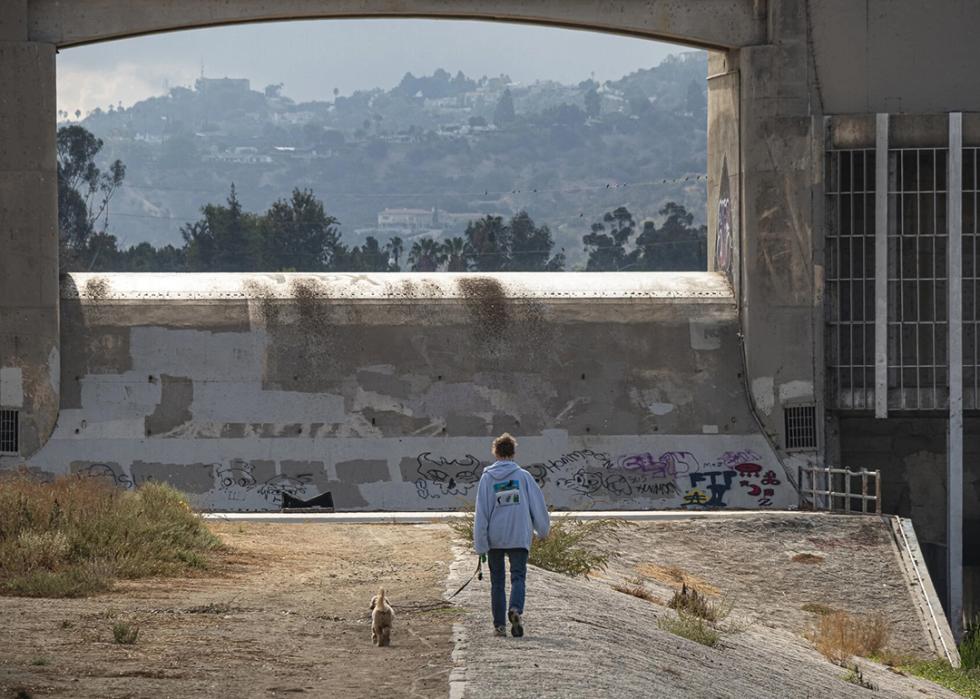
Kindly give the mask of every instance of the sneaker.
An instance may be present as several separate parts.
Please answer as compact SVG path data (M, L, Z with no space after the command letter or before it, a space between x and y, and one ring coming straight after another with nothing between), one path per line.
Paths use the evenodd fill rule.
M502 637L506 637L506 626L496 626L494 630L495 636Z
M511 634L515 637L522 637L524 632L522 622L522 616L516 609L512 608L508 614L508 618L511 624Z

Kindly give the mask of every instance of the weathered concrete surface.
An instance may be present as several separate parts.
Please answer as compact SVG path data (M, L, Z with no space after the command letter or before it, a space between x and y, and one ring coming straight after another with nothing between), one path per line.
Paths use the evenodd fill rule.
M891 418L879 421L866 416L844 416L834 425L840 444L840 462L853 469L867 468L882 470L883 509L912 519L925 558L941 599L946 604L946 508L947 498L946 441L947 419L940 417ZM980 611L980 544L980 453L980 419L970 417L964 420L964 527L963 531L964 609L968 618Z
M417 17L491 20L534 23L617 32L711 47L736 47L764 42L766 34L765 4L754 0L658 0L646 3L580 0L559 0L472 2L445 0L279 0L169 0L141 5L137 8L122 0L78 0L68 3L57 0L28 0L31 38L64 46L148 33L235 23L292 19L363 17Z
M15 1L0 7L0 407L20 410L20 453L32 454L48 437L58 416L59 376L57 185L55 154L55 49L53 45L26 41L26 3Z
M892 625L892 647L929 656L930 646L900 571L886 522L875 518L747 514L721 521L642 523L622 535L608 573L595 580L573 579L532 567L529 571L525 637L521 639L493 637L490 617L488 580L472 583L454 600L466 613L455 637L465 639L456 647L466 696L513 697L513 687L533 676L535 697L589 696L740 697L956 697L953 693L919 679L902 676L870 661L858 660L864 676L879 688L873 692L844 681L845 670L821 657L801 635L815 617L799 609L804 604L817 603L858 613L880 612ZM673 586L642 572L651 564L665 570L673 566L713 586L735 601L727 626L736 628L711 649L659 629L658 620L674 613L661 604L675 591ZM611 585L638 574L662 603L651 603L613 590ZM453 591L472 573L473 557L459 548L446 589ZM792 556L805 551L822 557L819 564L794 563Z
M980 93L977 89L976 67L980 62L980 45L970 37L980 23L980 4L973 2L922 2L918 0L816 0L807 3L812 28L811 37L824 111L828 113L918 113L960 111L980 111Z
M566 508L795 507L798 496L750 413L739 373L736 314L730 286L721 274L617 275L614 279L572 273L559 275L180 275L69 275L63 289L65 398L55 436L27 465L51 472L82 471L129 488L147 479L164 479L197 494L198 505L218 509L278 509L283 492L308 497L329 490L339 510L452 509L469 500L489 453L490 438L507 429L520 436L519 457L543 485L551 503Z

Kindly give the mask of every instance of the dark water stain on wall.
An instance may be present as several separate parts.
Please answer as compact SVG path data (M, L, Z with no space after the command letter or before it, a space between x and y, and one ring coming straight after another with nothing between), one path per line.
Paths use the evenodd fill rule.
M193 382L190 378L161 375L161 399L151 415L147 416L144 420L146 435L153 436L166 433L184 424L192 419L190 408L193 398Z

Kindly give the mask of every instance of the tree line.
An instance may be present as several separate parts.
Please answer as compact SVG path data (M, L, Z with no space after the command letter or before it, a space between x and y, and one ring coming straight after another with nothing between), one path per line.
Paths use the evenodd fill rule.
M95 162L103 143L81 126L73 125L58 129L59 222L61 267L63 271L212 272L291 271L311 272L560 271L566 267L564 250L555 251L555 241L547 225L537 225L525 210L508 218L489 215L468 224L463 235L441 240L423 235L407 240L395 235L383 243L371 235L353 247L343 241L338 222L310 189L295 189L289 198L277 200L264 214L244 211L233 184L225 203L202 206L200 218L181 227L182 246L154 246L147 242L124 248L108 230L111 198L125 178L125 167L118 159L103 172ZM658 228L653 221L637 222L625 206L604 214L582 241L587 254L586 271L694 270L706 268L706 227L693 224L693 215L672 201L659 211L665 220Z

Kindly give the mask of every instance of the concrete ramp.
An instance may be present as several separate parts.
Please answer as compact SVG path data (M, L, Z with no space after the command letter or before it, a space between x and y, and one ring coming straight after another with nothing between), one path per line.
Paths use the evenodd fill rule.
M878 688L872 692L844 680L846 670L824 659L802 635L817 617L802 607L816 605L859 613L882 613L891 627L889 647L900 653L936 656L931 630L925 627L917 610L917 591L908 584L888 518L802 514L748 513L724 518L638 523L623 536L607 572L592 579L574 579L537 569L530 570L526 612L527 634L523 639L493 637L490 618L488 580L472 583L457 599L467 613L457 632L456 695L489 697L514 696L514 687L533 681L535 696L804 697L956 697L950 692L917 678L904 676L870 661L858 660L864 676ZM702 582L735 604L718 646L709 648L661 630L657 621L674 613L666 607L615 591L611 585L632 577L642 577L648 590L663 602L672 594L678 572ZM472 557L460 556L448 585L454 589L470 573Z

